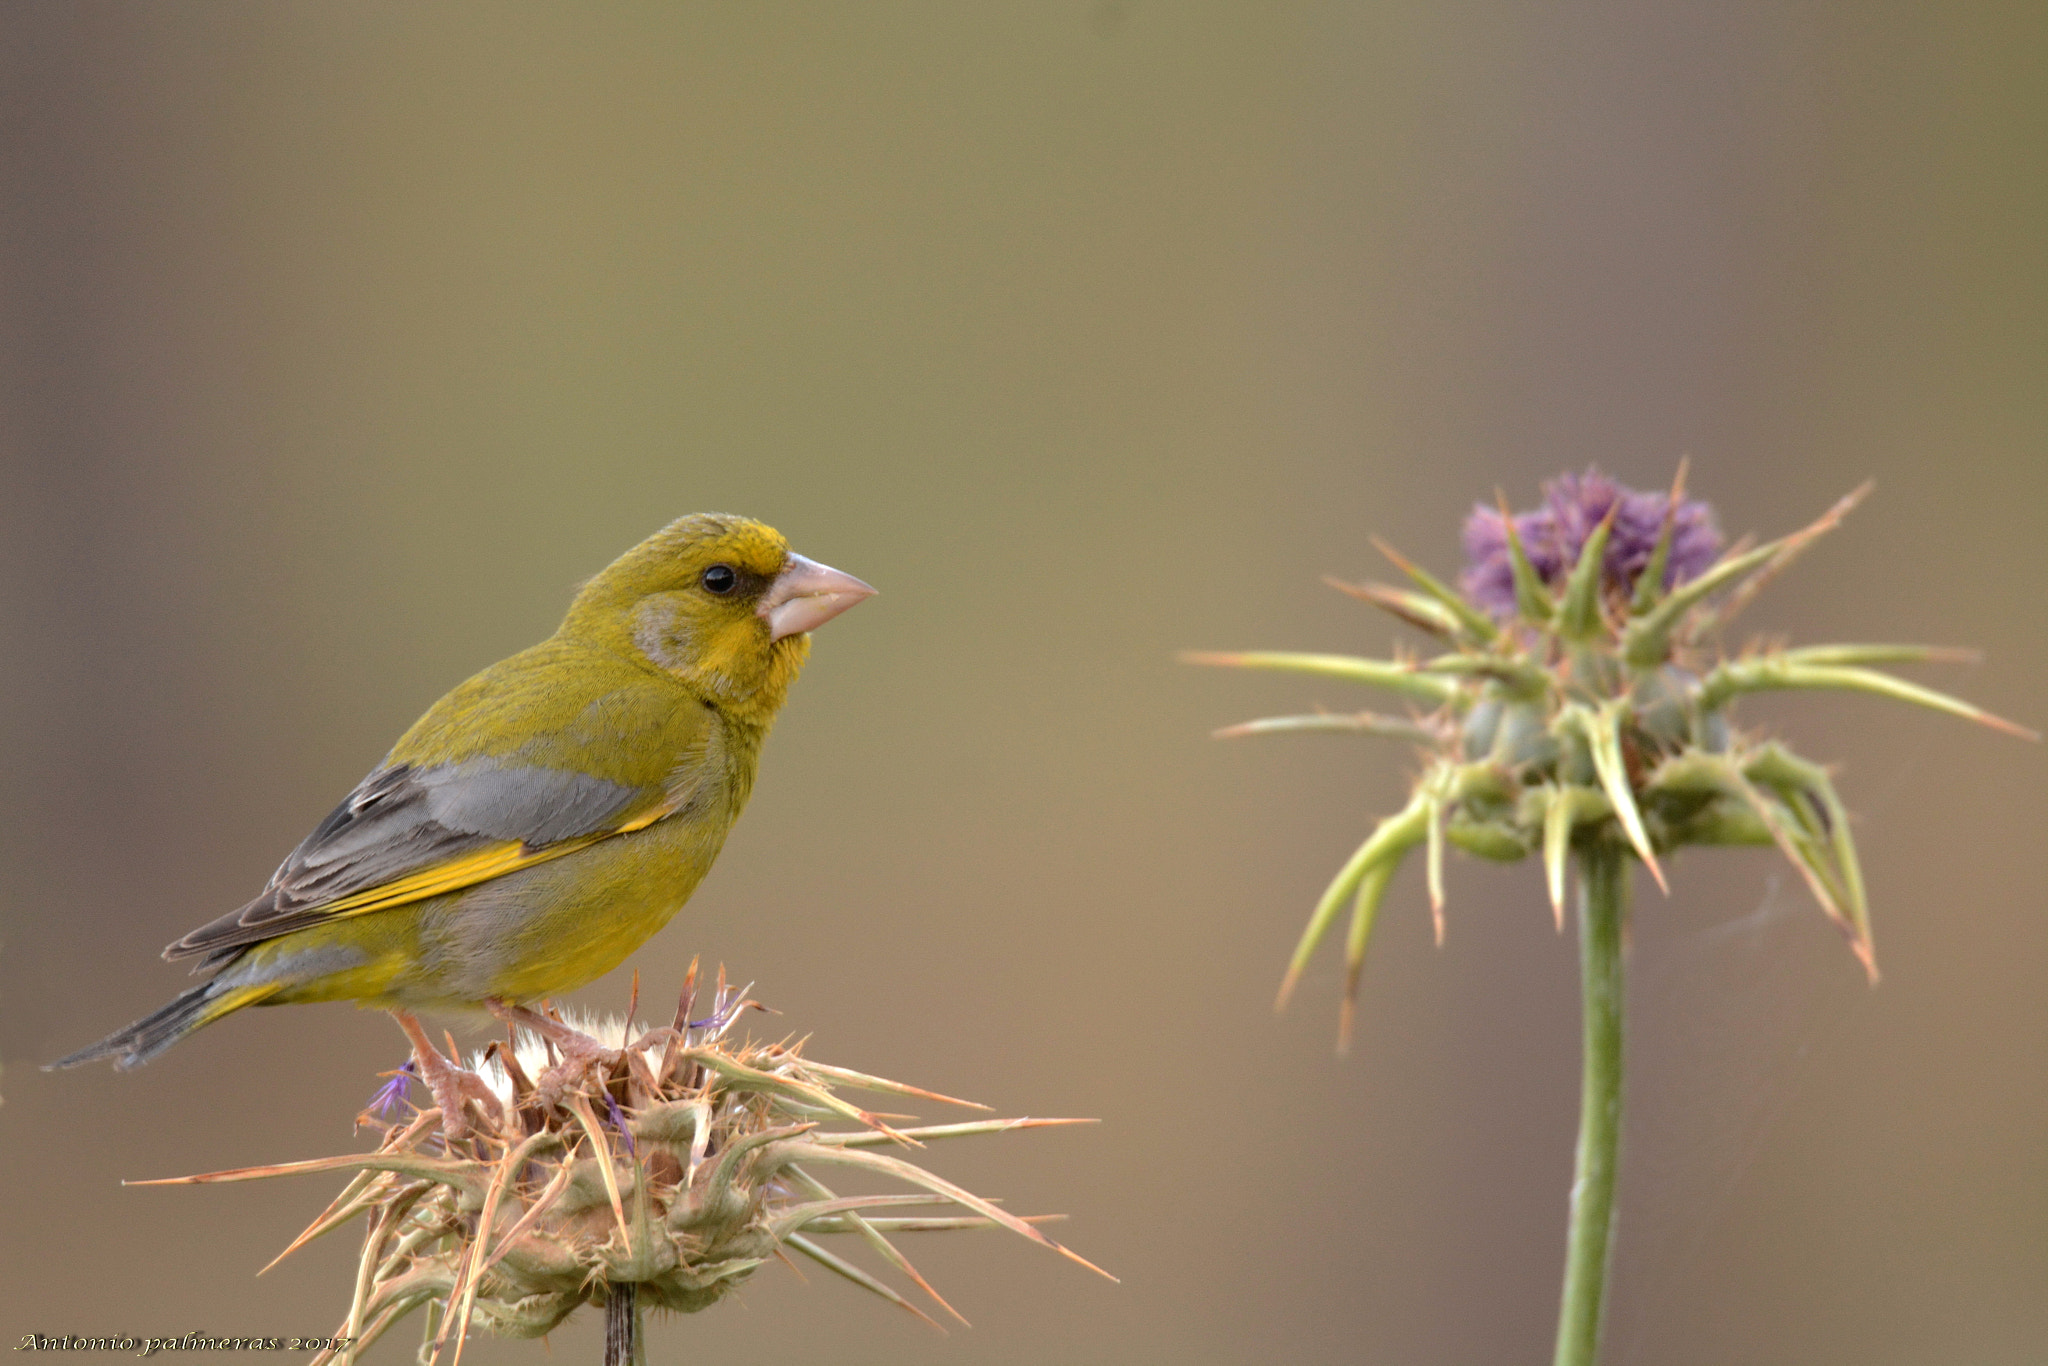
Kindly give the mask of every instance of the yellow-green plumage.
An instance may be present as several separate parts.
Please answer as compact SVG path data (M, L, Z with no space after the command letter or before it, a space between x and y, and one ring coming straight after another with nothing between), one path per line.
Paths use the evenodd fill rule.
M604 838L556 860L535 864L466 888L393 908L312 926L256 945L236 965L236 973L262 978L280 965L293 980L292 965L339 950L361 955L361 965L293 981L268 997L266 1004L345 1000L411 1009L472 1006L488 998L523 1001L576 988L613 969L674 915L709 870L738 811L738 800L687 818L668 818L639 831Z
M52 1066L112 1057L130 1067L243 1005L349 1000L396 1010L516 1002L575 988L612 969L680 909L709 869L750 793L762 742L809 650L808 630L872 592L858 581L793 554L774 530L743 518L701 514L683 518L641 543L584 586L554 637L476 674L440 700L402 736L384 761L290 857L258 899L173 943L166 958L201 957L217 974L157 1013Z

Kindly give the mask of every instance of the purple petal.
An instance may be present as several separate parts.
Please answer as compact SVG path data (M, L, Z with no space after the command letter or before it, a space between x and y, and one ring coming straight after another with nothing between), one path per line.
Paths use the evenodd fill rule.
M406 1097L409 1082L415 1070L414 1060L408 1059L378 1090L372 1097L368 1110L382 1119Z
M612 1125L620 1134L624 1141L629 1156L637 1156L632 1136L623 1113L616 1099L607 1090L605 1097L609 1115Z
M1612 513L1614 518L1602 566L1604 584L1611 592L1627 595L1649 564L1664 525L1669 494L1629 490L1592 466L1582 474L1566 473L1542 484L1543 504L1534 510L1515 514L1515 526L1533 570L1552 589L1560 589L1593 531ZM1501 620L1512 618L1516 611L1512 565L1500 512L1481 505L1466 519L1463 538L1468 563L1459 582L1474 605ZM1711 507L1702 501L1684 500L1678 506L1663 586L1667 589L1701 573L1718 558L1723 544Z

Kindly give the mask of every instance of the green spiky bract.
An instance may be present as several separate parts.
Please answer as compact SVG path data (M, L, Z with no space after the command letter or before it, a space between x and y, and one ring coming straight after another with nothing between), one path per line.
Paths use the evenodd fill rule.
M1291 958L1279 993L1282 1006L1347 902L1352 904L1338 1050L1348 1049L1363 958L1388 882L1411 849L1425 850L1430 907L1440 943L1444 924L1444 848L1507 862L1538 853L1560 931L1571 863L1579 868L1587 1024L1585 1098L1558 1357L1559 1366L1590 1366L1595 1358L1619 1115L1620 948L1629 861L1638 861L1666 888L1663 860L1684 846L1775 844L1793 864L1874 983L1877 972L1866 893L1846 810L1826 768L1737 728L1729 710L1745 694L1798 688L1868 693L1933 709L2033 739L2036 734L1947 695L1887 673L1876 665L1969 659L1967 651L1889 644L1750 648L1727 658L1716 644L1731 619L1770 581L1863 498L1866 484L1802 530L1762 546L1733 548L1686 580L1665 584L1684 472L1682 465L1658 540L1641 571L1621 582L1605 557L1615 511L1590 531L1576 561L1547 582L1534 570L1503 500L1501 520L1513 582L1513 613L1499 621L1387 546L1379 546L1417 589L1333 584L1436 639L1441 652L1425 658L1371 659L1274 651L1188 654L1189 662L1302 673L1377 688L1408 700L1408 717L1361 713L1273 718L1226 728L1226 736L1338 730L1413 740L1424 762L1408 805L1380 822L1327 886Z

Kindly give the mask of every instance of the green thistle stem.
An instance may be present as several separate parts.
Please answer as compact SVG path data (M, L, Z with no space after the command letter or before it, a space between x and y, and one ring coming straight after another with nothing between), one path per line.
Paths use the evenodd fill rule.
M1579 915L1583 1009L1583 1070L1581 1115L1572 1191L1566 1267L1555 1357L1555 1366L1595 1366L1613 1220L1619 1144L1623 1050L1622 926L1627 906L1629 876L1627 851L1614 841L1600 840L1581 849Z
M621 1283L610 1287L606 1302L605 1366L646 1366L643 1311L638 1301L635 1284Z

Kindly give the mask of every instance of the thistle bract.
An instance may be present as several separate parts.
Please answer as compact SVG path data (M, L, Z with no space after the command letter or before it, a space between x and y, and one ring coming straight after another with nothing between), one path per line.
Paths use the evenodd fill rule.
M797 1043L730 1042L726 1032L751 1001L720 983L706 1020L691 1022L694 993L687 988L672 1026L648 1029L615 1021L580 1027L604 1052L580 1081L549 1097L533 1081L557 1061L547 1041L525 1034L512 1049L495 1044L474 1061L493 1096L470 1102L470 1136L449 1142L433 1108L399 1122L363 1116L386 1131L377 1151L144 1184L230 1181L353 1169L356 1177L282 1256L362 1215L368 1224L350 1309L336 1336L345 1346L316 1358L352 1357L415 1309L427 1309L422 1361L457 1360L468 1332L527 1337L545 1334L585 1304L696 1312L724 1298L770 1259L795 1252L920 1317L926 1317L886 1282L824 1244L845 1234L952 1312L895 1246L891 1234L1000 1226L1089 1266L1023 1219L897 1155L938 1139L1086 1121L1000 1118L900 1130L837 1094L842 1087L972 1105L808 1059ZM825 1183L850 1171L861 1182L881 1177L907 1191L842 1196Z
M1480 507L1467 522L1462 593L1381 544L1412 586L1336 584L1436 639L1437 654L1381 660L1287 651L1189 655L1191 662L1293 671L1360 683L1407 698L1409 712L1274 717L1226 729L1225 735L1338 730L1411 739L1421 746L1424 766L1405 807L1382 820L1329 884L1300 939L1279 993L1283 1006L1316 947L1350 906L1340 1047L1348 1040L1360 967L1387 884L1409 851L1423 849L1436 936L1442 940L1446 848L1500 861L1539 855L1561 929L1570 854L1603 841L1625 845L1664 886L1663 858L1685 845L1776 844L1791 861L1873 979L1877 976L1867 899L1847 814L1826 768L1738 728L1730 709L1744 694L1783 689L1861 691L1933 708L2026 736L2032 732L1872 666L1970 657L1968 652L1913 645L1752 646L1729 656L1715 643L1742 606L1865 496L1859 488L1806 528L1764 545L1724 550L1711 508L1684 497L1684 466L1669 494L1631 492L1595 470L1547 483L1543 506L1525 513Z

